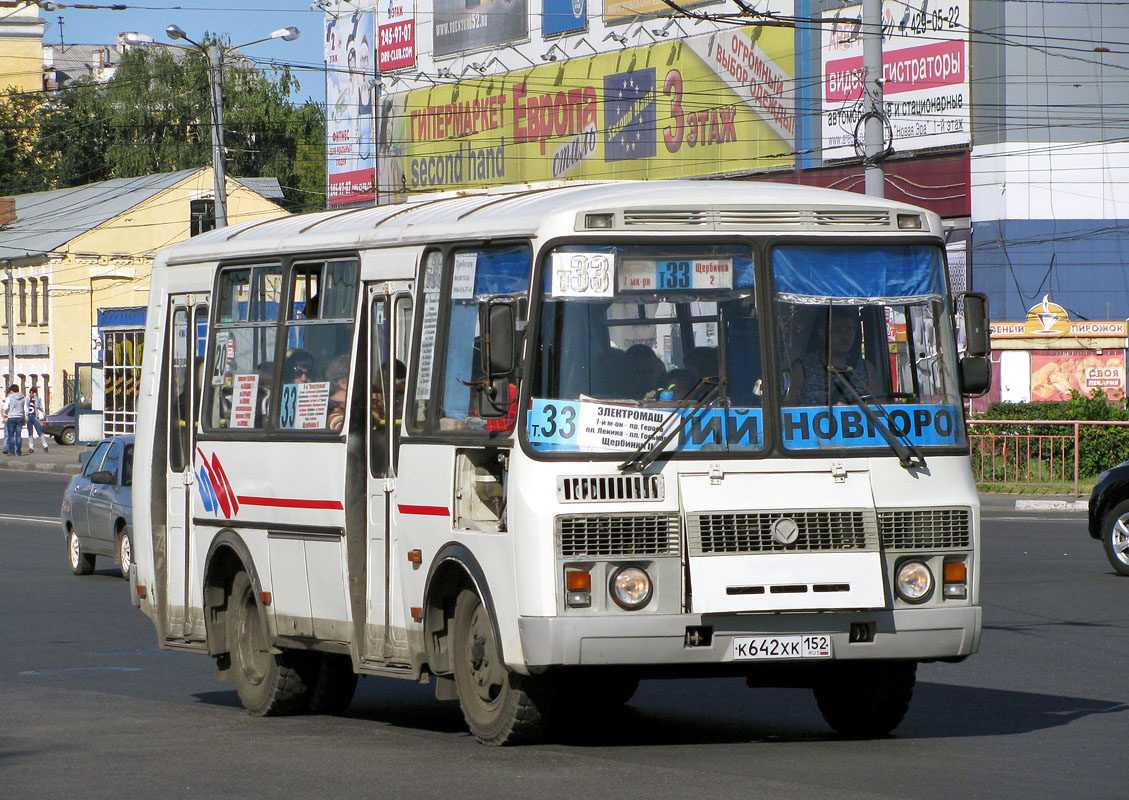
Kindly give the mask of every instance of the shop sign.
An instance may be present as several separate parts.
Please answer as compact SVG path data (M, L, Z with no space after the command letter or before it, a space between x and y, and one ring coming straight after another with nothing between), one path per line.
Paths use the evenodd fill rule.
M1042 301L1030 309L1025 320L1021 322L994 322L990 324L991 337L1000 339L1015 338L1055 338L1064 336L1075 337L1107 337L1124 338L1129 336L1129 323L1123 320L1104 321L1070 320L1067 311L1060 305L1049 300L1049 295L1045 295Z

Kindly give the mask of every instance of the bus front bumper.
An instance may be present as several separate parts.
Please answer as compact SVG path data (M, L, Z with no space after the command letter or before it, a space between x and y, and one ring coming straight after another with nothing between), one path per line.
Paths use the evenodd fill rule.
M978 650L982 615L980 606L964 606L874 611L770 614L733 614L625 615L578 617L521 617L519 627L525 668L534 669L556 666L642 665L700 665L739 664L743 660L735 656L735 637L825 634L831 637L833 659L908 659L919 660L958 659ZM870 641L852 641L852 622L857 640L860 632L871 632ZM709 644L691 644L707 631Z

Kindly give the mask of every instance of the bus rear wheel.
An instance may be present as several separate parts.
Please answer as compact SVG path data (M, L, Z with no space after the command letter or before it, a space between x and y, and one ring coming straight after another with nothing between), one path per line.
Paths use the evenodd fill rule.
M274 652L257 605L256 598L250 580L245 572L239 572L234 577L228 602L230 655L234 682L242 704L253 716L270 716L290 714L301 710L308 691L309 660L301 658L304 654Z
M487 609L473 590L462 590L456 601L453 624L454 645L452 653L454 678L461 709L470 731L480 742L490 745L512 745L536 740L543 734L546 725L545 712L548 700L543 682L532 676L522 676L511 671L505 666Z
M831 665L814 688L815 699L826 722L840 735L858 738L869 738L887 735L902 721L908 709L914 689L917 663L912 661L877 661L863 660L841 662Z

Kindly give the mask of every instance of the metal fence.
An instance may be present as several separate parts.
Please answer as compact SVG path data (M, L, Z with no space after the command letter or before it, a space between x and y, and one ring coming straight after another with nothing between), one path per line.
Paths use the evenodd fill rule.
M970 424L973 431L969 437L974 479L981 485L1023 485L1035 487L1060 486L1073 486L1074 494L1079 494L1083 428L1109 426L1127 427L1129 423L1124 421L1014 420L971 419ZM1052 426L1061 433L1025 432L1021 429ZM977 431L981 426L988 427L988 432Z

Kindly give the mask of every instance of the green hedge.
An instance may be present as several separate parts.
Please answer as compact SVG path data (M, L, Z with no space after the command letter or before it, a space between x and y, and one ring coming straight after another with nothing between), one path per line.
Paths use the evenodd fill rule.
M990 404L982 418L996 420L1129 421L1129 411L1124 400L1111 402L1101 390L1094 390L1088 397L1073 391L1070 401L1058 401L1018 403L995 402ZM1080 447L1079 470L1081 478L1093 477L1109 467L1129 459L1129 426L1082 426L1080 430ZM970 418L970 432L974 434L1009 433L1040 435L1072 434L1072 429L1065 426L1020 424L1012 425L978 425ZM1068 456L1073 459L1073 443L1067 449Z

